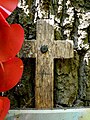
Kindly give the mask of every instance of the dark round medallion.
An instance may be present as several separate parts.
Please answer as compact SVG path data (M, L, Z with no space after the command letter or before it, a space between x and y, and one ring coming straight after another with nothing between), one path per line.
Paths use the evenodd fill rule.
M42 45L40 49L42 53L46 53L48 50L48 46L47 45L43 45L43 47Z

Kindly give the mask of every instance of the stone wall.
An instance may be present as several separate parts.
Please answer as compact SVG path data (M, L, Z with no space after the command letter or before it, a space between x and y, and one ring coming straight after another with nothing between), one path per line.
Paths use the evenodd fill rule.
M37 19L43 18L45 19L49 18L50 19L54 19L55 23L54 27L55 31L55 39L58 40L58 39L63 40L72 40L74 43L74 58L72 59L62 59L64 58L57 60L57 58L54 62L54 66L55 70L54 71L55 75L54 82L55 86L54 87L54 99L55 107L63 108L64 107L73 107L90 106L90 59L89 61L90 55L89 47L90 37L90 0L43 0L26 0L24 3L24 0L21 0L21 2L15 11L7 20L11 23L15 23L15 22L19 23L24 27L25 33L25 38L29 40L35 38L36 27L35 26ZM28 68L24 74L20 83L24 89L27 84L28 83L26 82L30 83L30 87L26 87L23 93L21 89L19 96L22 93L24 97L25 96L27 90L28 97L21 101L27 101L24 103L19 103L22 104L17 106L18 99L17 101L14 94L13 96L14 96L13 100L17 102L12 103L11 108L15 108L18 107L23 108L23 106L25 107L34 107L34 102L29 104L29 100L34 101L34 89L32 86L34 85L34 71L31 71L32 67L32 65L35 65L35 62L31 62L30 67L30 68L26 65ZM30 62L26 60L28 65ZM11 96L9 91L8 97L9 96ZM17 87L13 89L14 92ZM31 80L30 76L33 76ZM18 86L18 90L19 88L21 86ZM27 88L30 90L28 92ZM25 83L22 81L26 81L27 80ZM27 103L26 106L25 105L26 102Z

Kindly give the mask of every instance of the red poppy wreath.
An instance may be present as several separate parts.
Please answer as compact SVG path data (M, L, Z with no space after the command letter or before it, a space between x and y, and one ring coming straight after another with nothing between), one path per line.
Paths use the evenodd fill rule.
M22 75L23 71L23 63L21 59L17 57L16 56L17 52L18 53L22 46L24 39L24 31L20 24L11 24L10 26L6 20L6 19L13 11L16 7L18 3L18 0L0 0L0 92L3 92L9 90L15 86L19 81ZM0 100L0 120L4 120L5 117L8 112L8 111L10 107L10 102L8 98L6 97L2 97L1 95Z

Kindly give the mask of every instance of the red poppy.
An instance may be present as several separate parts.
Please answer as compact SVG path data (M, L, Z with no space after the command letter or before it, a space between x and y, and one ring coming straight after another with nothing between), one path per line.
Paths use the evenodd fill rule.
M4 120L4 119L7 114L10 107L10 100L6 97L1 97L0 95L0 120Z
M23 71L23 65L22 60L14 56L18 53L22 46L22 44L24 40L24 31L22 27L18 24L11 24L10 26L6 20L6 19L16 7L18 3L18 0L0 0L0 92L3 92L9 90L15 86L19 81L22 75ZM0 120L4 120L5 117L8 111L10 106L10 102L8 98L4 97L0 97Z
M0 0L0 11L5 18L7 18L12 12L16 7L18 3L18 0Z
M23 71L23 65L22 60L16 57L14 58L12 58L12 59L5 62L1 63L0 68L0 84L1 82L0 87L0 92L3 92L8 90L14 87L19 81L22 75Z
M18 53L22 46L24 39L24 31L22 27L18 24L13 24L9 25L2 15L1 13L0 15L0 61L2 62L6 61L11 58L13 57Z
M10 26L2 14L0 12L0 27L4 27L2 26L6 27L4 26L9 27L10 27Z

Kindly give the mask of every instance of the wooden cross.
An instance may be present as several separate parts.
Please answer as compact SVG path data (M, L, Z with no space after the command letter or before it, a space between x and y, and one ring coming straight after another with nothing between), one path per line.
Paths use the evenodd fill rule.
M73 56L73 46L70 42L62 40L63 41L58 40L54 40L54 28L53 26L49 24L50 20L39 20L37 21L36 40L25 41L24 46L23 44L22 51L24 51L20 53L20 57L31 57L36 58L36 66L35 83L35 107L39 109L40 108L53 108L53 103L54 85L54 58L72 58Z

